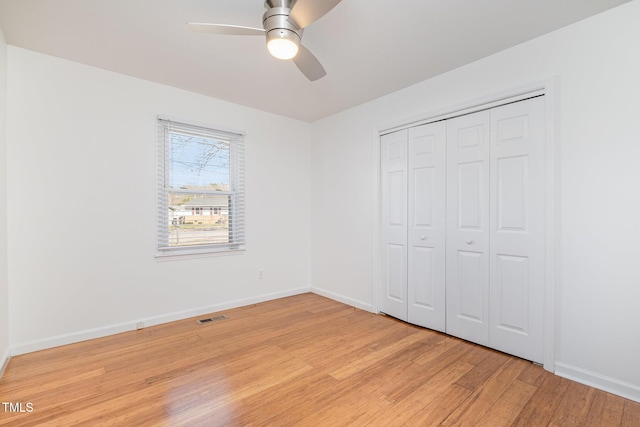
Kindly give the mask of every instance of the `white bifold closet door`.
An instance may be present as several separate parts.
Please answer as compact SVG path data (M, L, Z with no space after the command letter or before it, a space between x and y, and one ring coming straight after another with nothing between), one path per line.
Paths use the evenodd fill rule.
M495 108L491 112L490 225L490 347L537 362L542 363L544 358L545 233L544 223L545 175L544 171L545 119L544 97L532 99Z
M380 311L405 321L440 331L537 362L543 362L544 258L544 143L545 139L544 100L538 97L387 134L381 138L382 266L383 292Z
M537 362L543 362L544 256L544 100L539 97L452 119L447 121L447 266L446 293L447 309L446 329L447 333Z
M445 229L446 213L444 200L446 196L446 125L444 121L415 127L408 129L408 265L408 322L444 332L446 321L445 265Z
M407 170L408 166L407 151L407 129L382 136L381 141L381 165L382 245L382 264L381 268L383 292L381 300L381 311L404 321L408 321L407 314Z
M447 267L446 292L447 316L446 321L448 333L484 345L489 345L489 249L490 205L489 201L490 177L490 111L487 110L447 120L447 226L446 235L447 255L446 259Z
M445 207L446 127L445 122L437 122L384 135L381 140L382 185L383 293L381 308L384 313L414 324L445 332Z

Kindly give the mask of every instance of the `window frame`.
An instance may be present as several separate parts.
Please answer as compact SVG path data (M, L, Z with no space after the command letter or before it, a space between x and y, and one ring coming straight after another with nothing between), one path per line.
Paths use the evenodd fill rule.
M205 125L183 120L173 119L166 116L158 115L156 120L157 132L157 198L156 203L157 221L156 244L156 258L196 255L207 255L240 253L245 250L244 171L244 132ZM171 189L170 184L171 171L170 166L170 141L169 134L185 132L196 134L206 138L221 140L229 143L229 191L197 189ZM198 244L179 246L170 246L169 239L169 222L168 218L169 204L169 195L179 193L230 197L229 218L229 242L219 243Z

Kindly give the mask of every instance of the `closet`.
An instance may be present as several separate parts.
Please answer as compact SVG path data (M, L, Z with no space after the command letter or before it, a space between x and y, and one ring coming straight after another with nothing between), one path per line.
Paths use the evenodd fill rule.
M404 321L436 330L537 362L543 361L544 259L544 145L545 139L544 98L540 96L448 119L397 131L381 136L381 194L382 282L381 311Z

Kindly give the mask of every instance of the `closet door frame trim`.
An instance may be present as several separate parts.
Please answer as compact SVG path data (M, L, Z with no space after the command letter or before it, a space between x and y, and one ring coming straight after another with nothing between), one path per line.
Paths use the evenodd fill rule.
M559 274L555 255L560 254L558 234L555 229L559 223L560 191L558 127L558 92L559 80L556 76L551 78L467 101L393 122L380 124L374 128L372 142L373 154L374 186L373 209L375 213L373 235L374 239L373 258L373 287L372 304L373 312L380 313L382 285L380 262L382 261L381 222L381 170L380 139L382 135L408 128L451 118L543 95L545 102L545 154L544 158L545 220L544 244L545 248L544 337L544 369L555 373L555 313L556 287L559 282Z

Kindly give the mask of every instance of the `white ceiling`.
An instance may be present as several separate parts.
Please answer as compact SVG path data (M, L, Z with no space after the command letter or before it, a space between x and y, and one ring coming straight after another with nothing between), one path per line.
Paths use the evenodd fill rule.
M325 16L304 30L303 44L312 51L325 67L328 76L310 83L290 61L280 61L268 55L263 37L239 36L217 36L192 33L186 27L186 22L210 22L262 27L263 0L0 0L0 26L8 44L199 93L277 114L307 121L313 121L403 88L629 1L621 0L344 0Z

